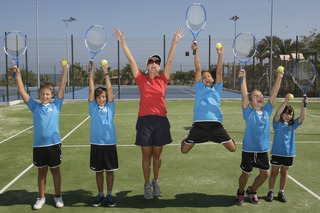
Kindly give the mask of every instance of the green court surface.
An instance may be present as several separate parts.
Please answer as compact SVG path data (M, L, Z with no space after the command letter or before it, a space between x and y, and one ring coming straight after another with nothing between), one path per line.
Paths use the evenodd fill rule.
M303 123L296 131L296 156L292 167L289 171L290 176L285 192L288 199L288 203L281 203L276 200L270 203L266 201L268 186L267 180L258 191L260 205L250 204L249 199L245 196L245 205L240 207L235 205L235 198L238 186L238 178L241 173L239 166L241 158L241 142L244 134L245 124L242 116L241 101L222 101L221 106L224 116L223 124L231 137L236 141L238 149L233 153L228 152L222 145L210 142L197 145L186 155L180 153L180 145L182 138L186 135L192 124L194 101L166 101L169 120L171 124L172 144L165 146L163 151L161 172L159 181L162 193L161 197L151 200L145 200L143 196L143 186L144 182L141 165L141 153L140 148L134 145L135 137L135 128L139 105L139 101L116 101L115 121L118 143L119 168L115 173L115 180L113 192L118 206L110 208L104 204L99 207L91 207L94 198L97 194L95 175L89 168L89 162L90 148L89 144L90 128L90 121L87 102L70 102L64 103L60 115L60 132L62 140L62 162L61 166L62 182L62 195L66 206L61 209L55 209L53 200L54 192L51 173L48 172L46 188L46 203L40 211L46 212L173 212L318 212L320 205L320 171L319 167L320 163L319 153L320 149L320 103L309 100L306 118ZM37 169L32 164L32 139L33 135L32 120L32 114L24 103L8 107L0 107L0 212L29 212L38 195L37 178ZM301 102L292 102L296 116L300 114ZM246 186L251 184L258 172L255 168ZM274 192L279 190L279 175ZM273 114L279 106L282 101L277 101ZM271 139L274 131L271 127Z

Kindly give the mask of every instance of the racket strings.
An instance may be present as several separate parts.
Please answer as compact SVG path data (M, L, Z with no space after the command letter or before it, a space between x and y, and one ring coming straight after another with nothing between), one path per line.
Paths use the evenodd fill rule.
M189 29L196 33L200 31L204 26L206 22L206 15L204 10L202 6L200 5L191 5L187 12L186 19L187 24Z
M235 39L234 43L234 47L233 50L235 55L238 59L242 61L246 61L254 56L254 55L256 51L256 42L255 37L248 33L245 33L240 35Z
M101 27L95 26L88 30L88 31L86 35L85 42L88 49L92 52L97 52L103 49L106 43L106 31Z
M7 54L13 59L15 60L21 57L24 53L26 49L27 45L26 43L27 43L25 38L24 35L19 32L10 32L5 38L4 49Z
M312 84L315 78L315 72L314 68L312 64L308 62L299 62L299 63L295 65L293 72L293 79L296 83L302 87L306 87Z

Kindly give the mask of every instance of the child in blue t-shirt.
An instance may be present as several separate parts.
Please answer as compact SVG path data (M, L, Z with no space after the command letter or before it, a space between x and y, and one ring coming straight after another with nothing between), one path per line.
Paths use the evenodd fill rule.
M112 195L112 191L114 180L114 171L118 169L117 144L115 125L113 120L115 109L114 97L108 69L108 65L101 65L105 76L106 88L100 87L95 89L94 82L94 76L95 72L94 65L94 61L87 66L92 69L89 79L89 111L91 118L90 143L91 144L90 161L90 169L96 172L96 181L99 193L96 197L92 205L96 207L101 205L104 200L106 200L109 207L114 207L116 204L114 197ZM107 197L103 194L104 171L106 171L107 191Z
M67 80L68 64L64 66L60 63L63 70L58 92L53 102L50 101L54 96L54 86L50 83L42 83L39 90L39 96L41 103L36 102L25 90L20 71L18 67L13 67L14 72L16 72L16 81L18 90L25 104L26 104L33 114L33 126L34 130L33 141L33 163L38 169L38 180L39 196L32 209L40 209L46 201L45 198L45 188L47 172L49 167L52 174L55 192L54 201L57 208L63 207L64 205L60 192L61 186L61 176L59 167L61 163L61 140L59 132L59 114L62 106L64 95L65 87Z
M236 151L236 146L234 141L228 134L222 124L222 113L220 107L220 99L223 83L223 47L216 49L218 54L218 62L215 79L214 79L209 71L205 71L201 72L201 67L198 52L198 43L193 43L191 48L195 51L194 59L195 69L195 92L196 94L194 108L193 124L191 129L182 141L181 144L181 153L186 154L193 148L196 143L201 143L211 141L222 144L231 152Z
M278 71L276 80L273 86L268 102L264 106L264 97L261 91L255 89L251 92L249 98L248 95L246 81L246 73L244 70L239 72L239 77L243 77L243 83L241 83L242 101L242 110L244 119L246 123L245 134L244 134L242 150L242 161L240 167L242 169L242 173L239 178L239 187L237 192L236 203L238 205L244 205L244 193L247 182L253 168L259 168L260 172L252 184L246 191L246 193L249 197L252 203L257 204L259 203L257 194L257 190L265 181L269 175L269 169L268 152L270 148L270 117L276 101L276 97L278 93L283 76L283 72Z
M271 166L271 173L269 179L269 190L267 196L267 201L271 202L274 198L273 193L273 188L278 174L280 169L280 189L278 193L278 200L282 202L286 202L287 200L284 191L287 182L288 172L293 163L293 157L295 157L295 132L296 128L300 126L306 115L306 105L308 102L307 98L302 100L302 104L300 116L294 119L294 109L289 105L287 105L289 101L290 93L288 93L285 98L285 100L276 112L273 120L274 136L270 162Z

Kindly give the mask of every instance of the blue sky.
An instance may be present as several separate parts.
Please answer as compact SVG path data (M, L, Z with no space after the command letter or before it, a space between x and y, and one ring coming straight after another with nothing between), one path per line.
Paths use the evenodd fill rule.
M188 6L194 2L200 2L205 6L207 13L207 23L205 29L200 33L199 38L207 38L211 35L213 44L224 39L234 39L234 22L228 19L235 15L241 17L237 22L237 32L252 32L259 39L270 35L271 27L271 0L199 0L193 1L187 0L73 0L38 0L39 22L39 38L61 38L61 42L66 35L66 25L62 20L73 16L78 20L69 24L69 33L73 34L75 38L83 38L86 30L91 25L98 24L106 27L109 35L108 42L115 42L111 35L114 27L119 27L121 31L126 31L126 38L160 38L164 35L172 36L179 26L185 30L185 38L188 47L184 48L182 52L189 50L189 45L192 41L192 37L185 24L185 13ZM298 35L309 35L309 31L313 29L320 29L320 0L274 0L273 34L283 39L290 38L294 39ZM1 22L0 29L1 39L5 31L19 30L33 40L36 36L36 0L1 0L0 18ZM232 54L228 45L228 53L225 46L226 55ZM30 48L31 60L35 51ZM40 43L40 49L46 44ZM142 61L149 56L145 55ZM168 42L168 50L171 42ZM49 50L41 50L42 53ZM131 41L129 48L133 45ZM65 42L61 47L65 47Z
M70 24L68 30L76 36L82 36L87 28L94 24L104 25L110 32L114 27L118 26L121 30L125 30L128 35L137 37L142 36L146 37L166 34L174 32L179 27L186 29L185 22L185 13L187 6L194 2L200 2L206 7L208 20L206 27L202 34L205 36L210 34L216 37L232 37L234 34L234 22L228 19L234 15L238 15L240 18L237 22L237 31L251 31L259 37L270 35L271 21L271 0L198 0L194 1L186 0L161 0L157 1L153 0L38 0L39 10L39 28L40 36L45 37L65 37L65 23L61 21L72 16L78 20ZM320 0L274 0L274 34L282 38L293 38L297 35L306 34L313 28L319 28L320 10ZM2 0L1 4L0 21L1 19L0 32L2 33L16 29L35 38L36 26L36 0Z

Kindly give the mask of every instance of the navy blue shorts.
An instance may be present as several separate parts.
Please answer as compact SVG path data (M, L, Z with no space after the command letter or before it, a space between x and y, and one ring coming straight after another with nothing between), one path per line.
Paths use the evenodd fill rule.
M264 171L268 171L269 169L268 153L266 152L259 153L255 152L246 152L242 151L242 161L240 167L241 168L243 172L250 173L252 172L253 168L254 167Z
M171 143L172 141L170 130L170 124L167 118L168 117L164 117L155 115L149 115L147 116L142 116L138 117L137 123L136 126L136 139L135 144L139 146L162 146Z
M43 167L48 166L51 168L58 167L61 163L61 143L55 145L43 147L33 147L33 163L36 167L40 168Z
M188 144L199 143L207 142L208 141L212 141L218 143L224 143L228 142L233 139L231 139L231 138L226 131L223 126L220 122L194 122L191 129L186 136L184 142Z
M117 149L116 145L99 145L91 144L90 159L90 169L96 172L111 171L117 170L118 168L118 162Z
M279 166L292 167L293 163L293 157L287 157L283 156L271 155L270 162L271 165Z

